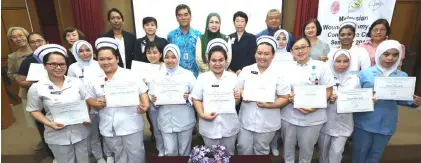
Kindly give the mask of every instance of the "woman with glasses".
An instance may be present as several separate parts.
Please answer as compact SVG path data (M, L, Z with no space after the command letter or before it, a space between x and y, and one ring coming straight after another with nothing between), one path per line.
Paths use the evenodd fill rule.
M300 37L293 42L292 51L291 51L296 61L294 65L290 66L287 76L287 78L292 89L289 100L289 104L281 110L282 120L281 134L284 145L284 158L286 163L294 163L295 159L295 153L296 145L298 142L299 150L299 158L300 162L310 163L312 159L313 151L323 125L327 120L326 108L294 108L294 90L298 86L315 85L319 85L326 88L326 95L325 102L329 98L332 92L332 88L335 84L333 75L328 65L324 62L317 60L310 59L310 53L312 50L311 41L306 37Z
M386 19L379 19L375 21L374 21L370 27L369 28L367 36L367 37L371 38L369 40L365 42L360 44L360 46L366 49L369 55L371 63L371 66L374 66L376 64L375 61L375 56L376 50L380 43L388 39L391 33L391 31L389 23ZM398 68L399 70L401 65L402 67L402 62L405 58L405 46L401 44L402 51L401 56L402 56L399 62L400 63Z
M67 104L80 102L84 104L85 102L85 87L81 81L77 78L67 77L64 75L67 69L66 58L67 53L65 48L59 45L53 44L48 44L40 47L35 50L34 55L38 57L38 59L42 61L47 72L48 76L33 84L30 88L28 94L28 104L26 110L38 121L45 125L45 130L44 134L46 142L54 154L57 163L89 163L87 138L90 133L88 126L81 124L65 125L59 122L54 121L54 118L52 112L59 112L61 108L58 104ZM40 113L44 108L46 115ZM89 112L86 109L86 114Z

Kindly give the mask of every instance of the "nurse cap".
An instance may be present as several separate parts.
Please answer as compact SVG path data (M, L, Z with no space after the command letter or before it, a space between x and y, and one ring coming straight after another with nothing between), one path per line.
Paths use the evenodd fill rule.
M354 22L350 21L346 21L347 22L343 22L342 25L341 23L339 28L341 28L346 25L350 25L354 27L355 29L357 24Z
M263 35L265 36L259 36L261 37L257 38L257 45L261 44L261 43L265 42L270 44L274 50L275 52L278 46L278 44L275 38L271 36Z
M102 38L98 38L95 42L95 48L98 49L102 48L103 47L109 47L115 49L113 50L117 50L119 43L114 38L104 37L100 37Z
M211 49L216 46L220 46L227 52L229 52L228 43L224 40L220 38L214 38L216 39L212 39L211 42L210 40L207 46L206 53L209 53L210 49Z
M56 52L62 54L66 57L67 57L67 51L63 46L55 44L48 44L41 46L34 51L34 55L38 57L41 61L41 63L45 55L49 54L47 53Z

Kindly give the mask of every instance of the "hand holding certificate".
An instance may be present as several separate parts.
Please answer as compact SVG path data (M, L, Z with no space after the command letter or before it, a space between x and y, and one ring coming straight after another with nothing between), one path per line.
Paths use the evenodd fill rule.
M135 82L131 83L127 83L109 84L105 84L105 89L104 87L105 92L106 106L109 107L117 107L132 106L136 106L140 104L139 93Z
M154 78L154 74L155 76L159 70L160 65L158 64L154 64L142 62L136 61L132 61L132 63L131 70L137 74L140 74L145 82L149 82Z
M304 85L300 86L295 86L293 87L294 91L294 99L293 103L295 108L299 109L300 108L326 108L327 106L327 101L326 86L320 85Z
M374 111L374 107L372 99L373 97L373 90L370 88L362 88L364 89L344 90L340 90L336 93L338 93L337 106L337 113L346 113L361 112L365 112Z
M375 79L374 90L375 90L377 99L390 100L413 100L413 97L415 89L416 78L414 77L376 77Z
M47 71L45 69L43 64L35 63L31 63L30 66L26 80L27 81L39 81L40 79L47 78L48 76Z
M184 98L185 90L186 85L182 83L176 83L169 81L162 81L160 82L156 82L152 83L153 90L154 95L156 96L156 100L155 105L161 105L180 104L184 104L186 103L186 99Z
M65 125L81 124L85 122L89 122L90 120L87 106L84 100L68 103L63 103L55 104L49 108L50 111L53 117L53 122L58 123Z
M208 92L204 94L203 99L204 113L211 113L215 112L216 113L236 113L234 96L232 91L224 91L220 91Z

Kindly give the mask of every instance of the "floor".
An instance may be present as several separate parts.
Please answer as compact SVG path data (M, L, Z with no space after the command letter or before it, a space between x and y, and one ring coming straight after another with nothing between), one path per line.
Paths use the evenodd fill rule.
M16 122L7 129L1 131L1 162L6 163L52 163L51 159L47 157L45 151L36 151L34 150L40 139L38 132L35 128L28 128L23 115L23 111L20 107L20 105L12 106ZM410 110L405 107L400 107L398 127L396 134L392 138L384 154L382 162L388 163L403 162L408 163L414 162L421 163L421 157L420 153L421 149L421 107L414 110ZM147 151L147 155L156 155L156 152L154 144L150 139L149 124L145 121L145 145ZM351 154L349 145L347 146L344 155L343 162L349 162ZM202 144L202 141L198 135L193 138L193 145ZM272 157L273 162L278 162L282 161L282 157ZM314 162L317 162L317 150L314 155Z

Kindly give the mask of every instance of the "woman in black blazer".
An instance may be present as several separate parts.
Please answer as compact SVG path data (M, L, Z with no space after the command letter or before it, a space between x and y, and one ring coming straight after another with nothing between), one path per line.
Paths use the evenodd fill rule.
M106 37L115 38L119 44L119 51L121 58L120 56L119 66L122 67L129 69L131 68L131 63L133 59L134 55L134 44L136 40L136 36L132 33L123 30L122 27L124 23L124 18L122 12L115 8L113 8L108 11L108 21L112 27L113 28L108 31L100 35L100 37Z

